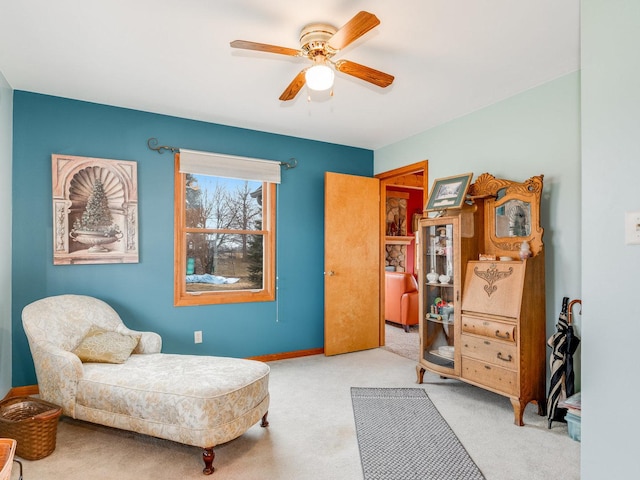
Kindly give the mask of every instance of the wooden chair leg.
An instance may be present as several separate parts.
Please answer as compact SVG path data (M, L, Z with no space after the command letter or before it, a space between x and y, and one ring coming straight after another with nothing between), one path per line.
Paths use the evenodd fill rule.
M206 475L212 475L215 470L212 464L215 456L213 449L213 447L209 447L204 449L202 454L205 465L203 472Z
M205 465L203 472L206 475L210 475L214 473L215 469L212 464L215 457L213 446L208 448L204 448L202 454ZM268 413L267 411L263 416L261 420L260 427L268 427L269 423L267 419Z

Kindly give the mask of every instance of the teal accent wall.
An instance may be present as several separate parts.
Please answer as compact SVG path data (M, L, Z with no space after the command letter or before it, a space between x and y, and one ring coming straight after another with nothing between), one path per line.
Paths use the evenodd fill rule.
M323 347L324 177L326 171L365 176L373 175L373 151L114 107L20 91L14 91L12 285L13 386L36 384L36 380L28 344L21 323L21 310L30 302L48 296L69 293L95 296L109 303L131 329L157 331L163 338L163 352L175 353L247 357ZM185 148L279 161L298 160L298 168L282 171L282 183L278 188L277 246L278 300L273 302L187 307L173 307L173 154L159 154L146 146L149 137L157 137L160 143ZM139 223L140 262L135 264L81 265L53 265L51 159L52 153L138 161ZM203 332L203 344L194 344L193 333L196 329Z

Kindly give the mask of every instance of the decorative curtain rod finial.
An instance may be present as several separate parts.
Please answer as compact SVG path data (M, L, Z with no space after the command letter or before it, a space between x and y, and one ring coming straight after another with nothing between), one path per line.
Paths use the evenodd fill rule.
M157 138L149 138L147 143L149 148L156 151L161 154L164 153L164 150L170 151L174 153L177 153L180 149L175 147L169 146L158 146L158 142Z
M285 167L287 169L292 169L296 167L298 163L298 160L295 158L291 158L289 162L280 161L280 165Z

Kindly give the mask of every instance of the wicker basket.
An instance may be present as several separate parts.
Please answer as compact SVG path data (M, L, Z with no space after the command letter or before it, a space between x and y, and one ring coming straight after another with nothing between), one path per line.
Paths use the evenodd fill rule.
M27 460L38 460L51 454L55 450L57 427L58 421L62 411L61 407L39 399L28 397L13 397L0 402L0 436L17 440L16 455Z
M16 441L12 439L0 438L0 480L9 480L11 476L13 461L14 456L16 447Z

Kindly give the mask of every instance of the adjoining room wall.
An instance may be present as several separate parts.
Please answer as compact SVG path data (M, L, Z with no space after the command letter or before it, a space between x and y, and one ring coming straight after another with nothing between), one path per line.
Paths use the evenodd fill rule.
M432 184L435 179L468 172L474 172L474 179L486 171L498 177L521 181L535 175L544 174L544 186L541 210L541 221L544 231L547 300L546 305L548 337L554 332L563 297L581 298L581 264L580 223L581 207L580 124L580 73L574 72L490 106L374 152L374 171L378 173L426 159L429 160L429 177ZM577 386L579 390L581 378L581 358L579 349L576 356ZM576 330L581 333L581 318L576 314Z
M11 357L12 350L11 339L11 268L12 198L12 131L13 91L1 71L0 74L0 168L2 172L0 176L0 234L0 399L11 389L11 370L12 366Z
M14 95L13 264L13 385L36 384L31 356L21 323L21 309L35 299L65 293L88 294L107 301L132 329L157 331L163 338L163 352L245 357L320 348L324 342L323 256L324 252L324 173L328 171L371 177L373 172L373 153L367 150L289 137L25 92L16 91ZM278 187L277 250L277 302L181 307L173 307L173 154L160 154L147 148L147 139L155 136L162 145L280 161L299 160L296 168L282 171L282 184ZM139 264L79 265L53 265L51 159L52 153L112 159L138 161ZM194 344L194 332L202 330L203 344Z

